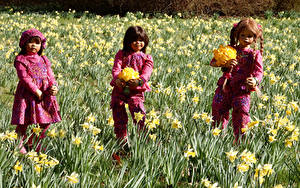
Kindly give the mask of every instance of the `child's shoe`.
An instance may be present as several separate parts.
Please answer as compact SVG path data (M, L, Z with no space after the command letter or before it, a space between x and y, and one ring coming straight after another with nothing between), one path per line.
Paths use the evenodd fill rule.
M23 144L23 140L21 140L19 145L18 148L19 149L21 150L19 151L20 153L25 155L26 153L27 155L27 151Z
M121 164L121 160L120 156L116 153L113 153L112 156L113 160L115 161L117 165L120 165Z
M25 154L23 155L27 154L27 151L24 146L20 149L19 153L20 152L21 154Z

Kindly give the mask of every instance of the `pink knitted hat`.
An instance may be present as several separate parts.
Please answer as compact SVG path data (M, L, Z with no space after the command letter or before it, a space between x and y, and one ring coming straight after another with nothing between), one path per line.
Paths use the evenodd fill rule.
M28 41L33 37L39 37L41 40L41 45L44 50L46 47L46 39L40 31L34 28L31 29L27 30L22 33L19 44L20 48L23 48Z

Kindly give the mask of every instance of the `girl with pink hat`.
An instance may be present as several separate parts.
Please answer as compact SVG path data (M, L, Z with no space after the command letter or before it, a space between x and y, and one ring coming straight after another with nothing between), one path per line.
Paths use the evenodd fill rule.
M40 152L41 144L41 140L46 136L45 133L50 126L51 123L55 123L61 121L61 118L57 101L55 96L58 92L58 89L54 74L51 68L51 64L47 57L42 55L42 53L46 46L46 39L41 32L36 29L30 29L22 33L19 44L21 51L16 57L14 63L19 80L15 95L12 113L12 120L10 124L17 125L16 130L17 134L22 138L19 145L20 152L24 154L29 150L36 146L35 150ZM24 141L28 139L26 133L27 127L32 124L38 124L42 132L32 134L25 145Z

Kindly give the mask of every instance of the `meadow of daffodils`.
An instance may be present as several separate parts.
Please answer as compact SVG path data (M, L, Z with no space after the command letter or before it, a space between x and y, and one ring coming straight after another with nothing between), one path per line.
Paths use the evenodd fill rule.
M300 171L299 138L299 101L300 16L265 19L257 17L256 21L262 25L264 32L264 77L261 87L262 94L260 98L253 92L250 116L252 120L244 131L247 137L240 145L233 145L233 133L230 125L226 130L212 129L211 103L218 77L222 74L220 70L209 66L213 50L221 44L228 44L230 28L241 18L207 18L195 17L188 19L180 19L180 14L172 17L165 14L151 19L141 14L128 14L124 17L114 16L101 17L87 12L80 14L74 11L43 14L16 12L10 9L0 12L0 115L0 187L190 187L299 187ZM16 147L19 141L10 122L13 96L18 81L13 62L16 55L19 51L18 43L22 32L33 27L39 29L47 38L47 47L44 53L50 59L60 88L58 96L63 121L53 125L47 133L48 137L43 142L47 147L46 151L41 153L29 152L25 155L20 154ZM115 54L122 46L122 42L125 31L130 25L141 25L149 35L150 42L147 52L154 57L154 69L151 79L152 92L146 93L145 106L147 110L146 122L149 131L146 136L140 136L130 118L128 126L130 150L118 166L112 159L112 154L119 149L113 130L113 122L110 107L110 95L113 88L109 85L111 78L111 71ZM40 128L33 124L33 134L39 134Z

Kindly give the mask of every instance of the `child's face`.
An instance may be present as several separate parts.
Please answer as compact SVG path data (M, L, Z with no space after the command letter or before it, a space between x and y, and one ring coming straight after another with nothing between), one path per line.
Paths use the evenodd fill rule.
M255 37L254 33L248 30L249 29L244 29L244 30L240 32L239 36L238 40L239 38L239 43L241 47L246 48L250 47L250 46L254 41Z
M145 45L144 41L140 40L139 40L132 42L131 45L130 45L134 52L138 52L142 50Z
M29 53L38 53L40 51L41 47L41 41L36 38L31 39L28 43L27 43L25 47L26 47L26 52Z

